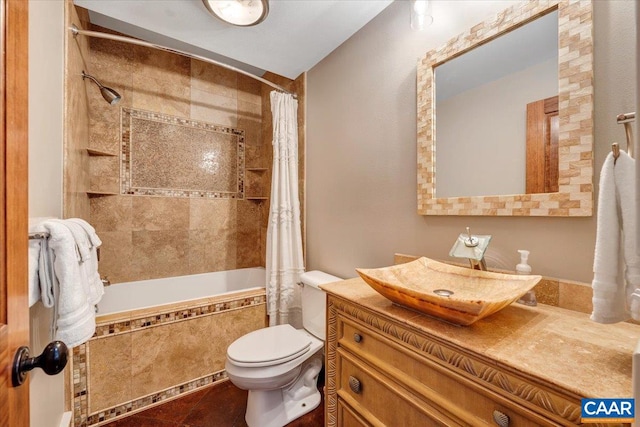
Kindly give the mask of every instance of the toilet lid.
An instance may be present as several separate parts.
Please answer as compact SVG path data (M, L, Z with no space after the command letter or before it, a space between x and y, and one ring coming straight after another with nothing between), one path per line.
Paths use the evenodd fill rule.
M249 333L241 337L235 341L228 347L227 354L228 358L237 366L248 366L255 367L268 366L283 363L298 357L308 351L311 344L310 338L304 333L295 329L290 325L286 324L260 329Z

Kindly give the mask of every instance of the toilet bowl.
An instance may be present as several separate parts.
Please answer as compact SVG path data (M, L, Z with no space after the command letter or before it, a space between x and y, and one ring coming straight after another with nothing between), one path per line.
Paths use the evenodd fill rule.
M317 380L322 367L325 332L325 315L326 302L324 292L319 289L318 285L341 280L340 278L318 271L304 273L301 277L302 287L302 315L304 329L296 329L287 324L265 328L251 332L239 338L228 347L225 368L230 381L239 388L248 390L248 396L245 420L249 427L281 427L316 408L321 403L321 395L317 388Z

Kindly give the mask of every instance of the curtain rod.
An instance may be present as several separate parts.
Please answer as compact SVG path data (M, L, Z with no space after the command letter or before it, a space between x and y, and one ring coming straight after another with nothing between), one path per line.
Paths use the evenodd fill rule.
M243 70L215 60L198 55L152 43L133 38L93 31L84 30L80 30L76 25L72 24L70 30L74 36L81 35L123 42L156 49L192 58L231 70L249 77L261 82L277 90L291 95L297 99L297 95L270 81Z

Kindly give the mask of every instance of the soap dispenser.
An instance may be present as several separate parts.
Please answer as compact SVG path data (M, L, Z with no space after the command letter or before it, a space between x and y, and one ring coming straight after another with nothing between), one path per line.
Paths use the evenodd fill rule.
M518 250L518 254L519 253L521 258L519 264L517 264L516 269L517 274L530 274L532 270L530 265L528 263L528 259L530 252L527 250Z
M516 267L516 274L531 274L532 269L528 263L528 259L530 252L527 250L517 250L521 258L519 263ZM536 306L537 302L534 290L529 290L526 294L521 297L517 302L525 305L532 306Z

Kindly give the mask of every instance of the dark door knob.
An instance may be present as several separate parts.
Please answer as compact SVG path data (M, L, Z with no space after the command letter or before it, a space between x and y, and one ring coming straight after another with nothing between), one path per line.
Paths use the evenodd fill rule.
M40 367L47 375L55 375L62 371L66 365L68 354L68 347L61 341L53 341L46 346L42 353L36 357L30 358L29 348L25 346L19 348L15 355L12 367L12 383L14 387L21 385L25 381L27 373L35 367Z

